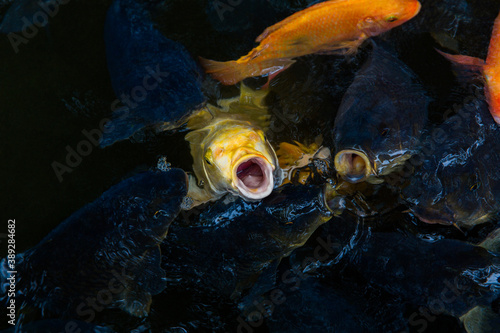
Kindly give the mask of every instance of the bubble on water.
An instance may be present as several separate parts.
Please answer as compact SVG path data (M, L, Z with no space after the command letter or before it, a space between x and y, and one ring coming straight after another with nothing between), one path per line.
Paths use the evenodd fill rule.
M191 209L192 205L193 205L194 201L191 197L187 196L185 197L184 197L181 205L181 209L183 210L187 210Z
M157 164L157 168L161 171L165 171L164 172L170 169L171 168L171 164L168 162L167 161L167 157L165 156L161 156L158 160Z

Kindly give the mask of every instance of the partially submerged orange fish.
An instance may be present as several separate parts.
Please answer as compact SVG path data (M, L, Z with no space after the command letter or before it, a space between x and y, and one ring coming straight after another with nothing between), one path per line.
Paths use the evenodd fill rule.
M468 67L482 72L485 82L485 92L490 111L496 123L500 125L500 13L496 19L494 24L486 61L473 57L462 55L451 55L438 50L438 52L454 63Z
M328 54L337 53L352 54L368 38L382 33L402 24L417 15L421 7L420 3L416 0L330 0L312 6L296 13L282 21L266 29L255 41L261 43L248 54L235 61L219 62L201 58L201 62L207 73L211 73L213 77L226 85L234 84L248 77L260 76L266 74L274 75L294 64L294 58L310 54Z

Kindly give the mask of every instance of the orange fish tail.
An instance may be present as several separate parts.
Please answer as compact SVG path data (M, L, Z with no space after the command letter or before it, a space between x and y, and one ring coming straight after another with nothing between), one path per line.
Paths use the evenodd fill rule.
M453 64L455 65L464 66L468 68L472 71L475 71L479 73L481 72L485 64L485 61L481 59L469 56L461 55L452 55L441 51L436 49L438 53L439 53Z
M233 85L239 82L248 77L247 70L247 65L244 63L239 63L235 61L220 62L206 59L200 57L200 61L202 66L205 70L207 74L208 73L215 79L219 81L225 85Z
M450 61L455 71L458 78L462 81L466 82L474 78L481 77L484 71L485 67L485 61L481 59L469 56L461 55L452 55L441 51L436 49L437 52Z

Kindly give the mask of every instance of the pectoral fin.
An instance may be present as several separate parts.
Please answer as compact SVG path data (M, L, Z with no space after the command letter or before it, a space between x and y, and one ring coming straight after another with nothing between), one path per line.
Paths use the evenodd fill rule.
M189 175L189 184L187 196L182 208L185 210L188 210L205 203L215 199L211 193L207 190L198 186L196 178L192 175Z
M324 55L351 55L355 54L362 43L366 40L366 36L363 36L356 40L346 41L338 43L326 45L322 46L314 53Z

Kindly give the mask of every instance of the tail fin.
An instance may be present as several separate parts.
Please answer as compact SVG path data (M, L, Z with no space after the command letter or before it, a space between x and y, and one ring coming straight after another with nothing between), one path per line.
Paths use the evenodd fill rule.
M219 62L199 57L201 64L207 73L211 74L213 78L219 81L225 85L233 85L237 83L250 76L245 72L246 64L242 64L235 61Z
M445 58L452 63L454 69L458 77L464 79L470 79L481 75L485 64L484 60L478 58L462 55L452 55L441 51L437 49L435 50Z
M488 250L489 251L496 252L500 253L500 228L498 228L490 233L485 240L481 243L478 245Z

